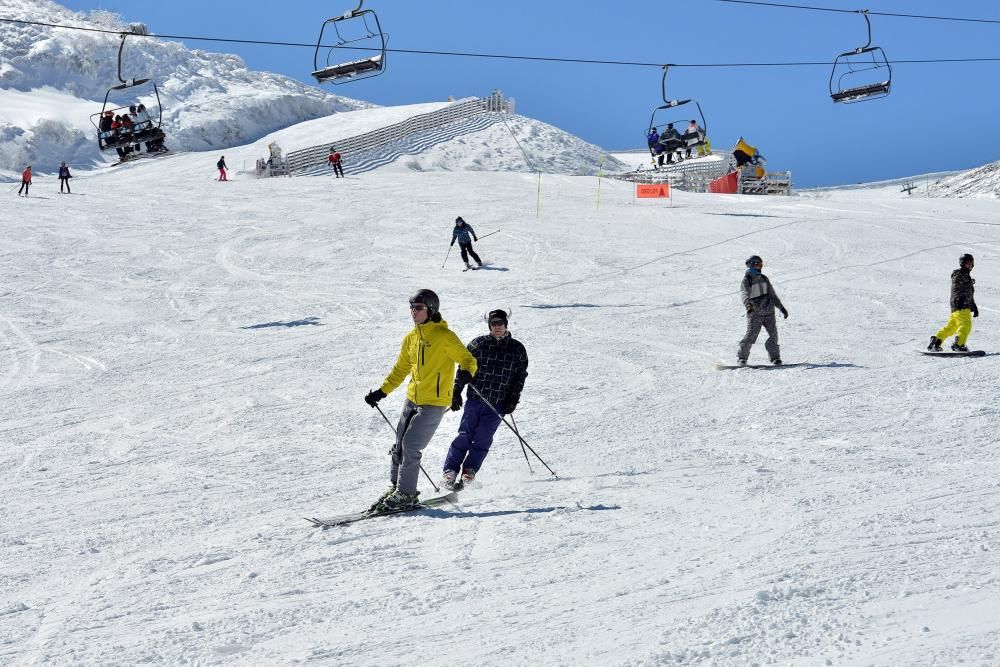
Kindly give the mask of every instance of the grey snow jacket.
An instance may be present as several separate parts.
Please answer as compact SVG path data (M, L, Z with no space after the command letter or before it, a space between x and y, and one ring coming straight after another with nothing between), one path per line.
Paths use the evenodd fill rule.
M773 289L769 280L764 274L748 270L745 274L741 287L742 303L747 310L752 309L752 314L759 317L774 316L775 308L783 309L783 305Z
M962 268L953 271L951 275L952 281L950 304L952 312L967 309L977 310L974 298L974 287L975 281L971 276L970 271Z

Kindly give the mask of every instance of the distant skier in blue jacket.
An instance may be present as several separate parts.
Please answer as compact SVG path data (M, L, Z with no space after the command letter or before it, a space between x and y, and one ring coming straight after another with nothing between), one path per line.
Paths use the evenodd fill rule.
M482 267L482 261L472 248L472 240L479 241L472 227L465 222L461 216L456 218L451 245L453 246L457 239L461 251L461 255L467 269L472 268L469 262L469 254L477 263L477 268Z

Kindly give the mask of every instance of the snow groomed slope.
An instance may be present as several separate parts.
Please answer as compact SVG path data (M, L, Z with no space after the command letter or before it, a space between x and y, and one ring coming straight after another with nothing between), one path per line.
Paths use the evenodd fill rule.
M214 153L168 157L74 180L72 197L40 178L27 201L11 194L0 202L0 281L6 287L0 312L0 472L0 661L10 663L399 664L450 659L470 664L942 664L994 662L998 654L997 499L997 235L995 202L909 199L894 188L771 199L675 193L674 205L633 200L629 184L604 181L597 209L595 178L543 174L536 219L537 175L509 173L374 172L338 181L312 178L214 181ZM444 316L464 340L485 332L481 314L493 307L512 308L511 332L526 344L532 364L516 422L561 478L529 473L517 443L501 431L474 490L462 493L461 506L322 532L301 519L365 507L384 486L391 433L361 397L387 373L408 325L407 295L420 286L439 291ZM732 361L744 321L737 293L746 255L758 253L791 315L780 323L783 359L807 365L778 372L715 371L713 363ZM992 353L983 359L939 360L913 354L947 317L948 275L961 252L974 253L980 311L971 343ZM461 273L455 256L441 269L456 214L483 233L502 230L477 246L494 270ZM424 456L425 468L436 475L459 418L449 413ZM393 419L403 399L399 390L382 403Z

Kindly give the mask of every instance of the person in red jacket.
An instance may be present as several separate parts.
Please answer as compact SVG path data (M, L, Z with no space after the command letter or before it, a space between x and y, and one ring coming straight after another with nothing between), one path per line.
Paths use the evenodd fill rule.
M334 169L336 177L339 178L344 176L342 165L341 155L335 148L331 147L328 159L329 166Z
M25 168L22 174L22 182L21 187L18 192L19 197L23 191L25 197L29 196L28 195L28 191L29 187L32 182L32 169L30 165Z

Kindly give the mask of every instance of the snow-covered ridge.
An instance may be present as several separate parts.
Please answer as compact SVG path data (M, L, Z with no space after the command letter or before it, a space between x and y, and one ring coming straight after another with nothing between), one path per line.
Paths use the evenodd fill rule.
M960 198L971 198L994 199L1000 198L1000 160L974 169L962 172L941 180L934 184L931 191L934 196Z
M17 173L28 162L39 172L53 172L61 160L81 166L101 161L89 116L99 110L107 89L117 82L117 51L120 41L117 35L55 29L41 26L0 23L0 172ZM125 77L149 77L158 84L163 108L163 126L171 149L206 150L247 144L274 130L337 112L368 108L372 104L325 93L321 90L278 74L250 70L239 56L191 50L176 42L136 37L127 41L123 59ZM115 15L107 12L76 13L48 0L0 0L0 17L118 30L125 27ZM151 88L135 88L148 107L153 98Z

